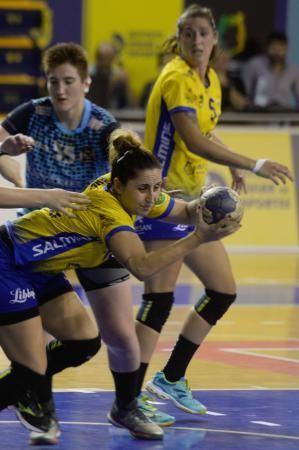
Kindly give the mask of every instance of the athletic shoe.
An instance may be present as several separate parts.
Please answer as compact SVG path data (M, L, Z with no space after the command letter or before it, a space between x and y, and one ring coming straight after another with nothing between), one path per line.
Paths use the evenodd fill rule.
M45 432L31 432L30 435L30 445L54 445L58 443L59 442L59 438L61 434L58 424L56 421L52 420L51 423L50 428Z
M156 439L154 440L163 439L164 434L162 429L147 417L143 413L138 407L138 404L136 400L134 400L125 408L119 408L115 401L111 410L107 415L108 420L114 425L118 427L127 428L132 435L136 438L143 439Z
M58 420L56 414L54 403L51 399L50 401L42 405L44 415L47 417L50 423L48 429L43 432L32 432L30 435L30 445L52 445L57 444L61 433Z
M13 405L16 414L19 420L25 427L31 431L44 432L48 430L50 426L50 421L49 417L45 415L41 405L37 400L36 396L31 390L27 390L17 402Z
M158 396L159 398L171 400L177 407L189 413L196 414L205 414L207 410L205 406L195 399L193 398L192 393L187 381L183 376L178 382L171 382L167 381L163 372L157 372L153 378L146 385L146 389L150 392Z
M138 409L148 418L161 427L164 427L169 426L175 423L175 417L163 412L158 410L155 406L152 405L151 400L147 395L141 393L138 397L137 399L138 405Z

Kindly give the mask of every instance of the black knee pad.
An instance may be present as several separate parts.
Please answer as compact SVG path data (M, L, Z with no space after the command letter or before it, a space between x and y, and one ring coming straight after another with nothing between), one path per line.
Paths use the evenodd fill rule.
M236 299L236 294L230 294L220 293L212 290L206 289L206 292L199 300L195 305L195 311L204 319L211 325L215 325L219 319L223 316L230 306Z
M93 357L99 350L101 346L101 337L97 336L96 338L83 340L66 340L64 341L54 340L49 343L47 347L48 365L47 373L50 375L57 373L68 367L75 367L79 366Z
M160 333L170 313L174 300L174 292L167 292L165 293L152 293L143 295L143 300L138 312L136 319L140 322L156 331Z

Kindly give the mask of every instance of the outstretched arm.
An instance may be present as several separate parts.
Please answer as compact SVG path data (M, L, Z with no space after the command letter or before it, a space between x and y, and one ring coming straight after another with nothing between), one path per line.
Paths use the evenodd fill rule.
M268 160L255 160L235 152L226 147L217 143L201 134L198 124L196 114L192 112L177 112L171 115L173 125L186 145L188 149L192 152L218 164L225 165L234 168L249 170L253 172L257 175L271 180L276 184L285 183L288 178L292 182L293 178L288 168L280 163Z
M24 188L24 189L4 187L0 187L0 207L5 208L15 208L19 207L36 208L48 207L64 213L70 217L75 217L74 212L65 208L70 208L73 210L85 210L90 201L86 195L82 193L67 191L60 189L36 189Z

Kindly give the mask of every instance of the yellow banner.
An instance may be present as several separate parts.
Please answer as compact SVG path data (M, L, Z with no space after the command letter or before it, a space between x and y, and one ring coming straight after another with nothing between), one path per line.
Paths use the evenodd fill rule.
M227 245L247 247L248 246L264 246L282 250L299 246L298 235L298 217L296 191L296 184L290 182L277 186L270 181L246 172L247 194L241 196L245 207L242 229L224 241ZM220 129L217 134L229 147L244 155L255 159L264 158L278 161L286 165L294 172L293 155L292 140L290 131L270 130L250 130L241 128L228 130ZM230 185L231 179L229 171L226 167L210 163L209 170L209 182Z
M92 63L94 62L96 47L102 42L113 42L120 51L120 62L129 74L133 91L139 96L142 89L146 83L156 77L158 69L156 56L162 43L169 35L174 33L177 20L183 9L183 0L172 0L171 4L158 0L152 0L148 2L141 2L137 0L118 0L102 2L95 0L88 0L85 4L85 10L83 42Z

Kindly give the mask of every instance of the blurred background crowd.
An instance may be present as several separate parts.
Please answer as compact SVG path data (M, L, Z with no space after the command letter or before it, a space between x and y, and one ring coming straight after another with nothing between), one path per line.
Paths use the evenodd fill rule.
M142 6L137 0L115 0L111 5L95 0L0 0L0 114L4 115L20 104L32 98L46 95L45 81L41 69L41 56L46 48L58 42L72 41L81 44L87 50L90 61L90 74L92 81L87 97L98 105L114 110L144 110L154 82L159 72L171 56L163 52L162 43L171 34L175 32L172 28L176 18L184 8L195 1L172 0L144 2ZM295 113L299 111L299 53L297 45L298 36L296 28L299 18L299 2L295 0L267 0L246 2L242 0L207 0L201 3L213 9L216 18L219 37L219 49L212 63L218 74L222 85L222 110L230 112L252 112L257 113L272 112Z

